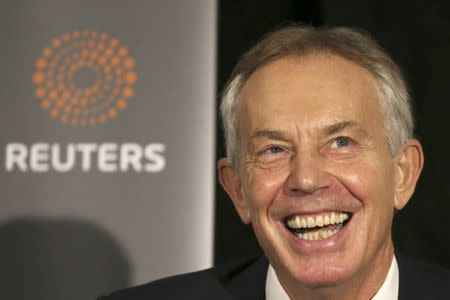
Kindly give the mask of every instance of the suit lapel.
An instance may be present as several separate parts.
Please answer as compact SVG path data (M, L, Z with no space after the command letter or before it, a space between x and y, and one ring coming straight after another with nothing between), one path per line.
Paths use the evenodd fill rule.
M256 300L261 300L265 299L265 284L268 267L268 262L265 257L261 257L247 268L230 279L227 288L232 295L237 299Z

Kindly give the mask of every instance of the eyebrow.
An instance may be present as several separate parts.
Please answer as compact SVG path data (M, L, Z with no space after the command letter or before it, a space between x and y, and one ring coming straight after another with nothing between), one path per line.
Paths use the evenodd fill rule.
M333 135L346 130L350 130L363 135L367 135L367 133L357 122L351 121L342 121L344 122L333 123L335 124L327 125L322 131L322 135L325 136Z
M353 121L342 121L344 122L339 122L331 124L326 126L320 130L320 135L324 137L328 136L333 135L346 130L350 130L362 135L367 135L367 133L357 122ZM261 138L265 138L284 141L289 141L288 137L281 131L277 130L271 130L263 129L257 131L250 137L249 141Z
M265 138L277 140L288 141L288 139L281 131L275 130L258 130L250 137L250 141L256 139L261 138Z

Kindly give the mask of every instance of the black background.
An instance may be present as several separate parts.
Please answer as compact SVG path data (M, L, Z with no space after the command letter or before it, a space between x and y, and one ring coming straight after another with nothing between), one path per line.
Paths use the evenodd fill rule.
M266 1L245 1L221 0L219 5L218 74L218 95L222 89L240 55L252 46L266 33L282 26L295 22L300 22L316 26L325 25L340 25L364 28L370 32L402 68L409 84L413 100L416 123L415 135L423 144L425 155L425 166L414 195L407 207L395 216L393 232L395 248L401 253L440 264L450 268L450 197L450 144L448 134L448 123L450 116L450 3L446 1L382 1L378 0L362 1L353 0L335 1L296 1L292 0ZM250 226L242 224L230 201L217 181L216 188L215 264L234 258L256 254L261 252ZM220 127L220 118L218 118L217 131L217 158L225 156L223 137Z

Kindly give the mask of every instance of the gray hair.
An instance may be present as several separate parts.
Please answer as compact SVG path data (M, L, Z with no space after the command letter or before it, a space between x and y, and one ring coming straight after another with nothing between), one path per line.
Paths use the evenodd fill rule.
M384 116L384 123L386 138L391 155L394 156L407 140L413 136L414 122L412 113L411 102L406 83L398 66L382 48L366 33L345 27L331 28L318 28L303 26L290 26L269 34L242 56L234 69L224 90L221 102L221 114L225 137L227 155L231 162L232 167L236 169L239 167L239 153L240 149L238 131L238 113L237 109L241 91L245 83L254 72L270 62L290 55L303 56L313 52L328 52L342 57L360 65L371 73L376 82L380 100L380 107Z

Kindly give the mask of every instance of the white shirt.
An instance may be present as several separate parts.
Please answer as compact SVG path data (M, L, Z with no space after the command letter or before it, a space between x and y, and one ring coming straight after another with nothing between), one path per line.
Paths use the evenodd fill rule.
M394 255L388 273L385 280L380 288L371 300L398 300L399 271L397 262ZM278 279L273 267L269 264L268 272L267 273L265 290L266 292L266 300L288 300L290 299Z

